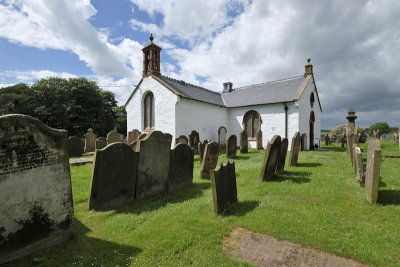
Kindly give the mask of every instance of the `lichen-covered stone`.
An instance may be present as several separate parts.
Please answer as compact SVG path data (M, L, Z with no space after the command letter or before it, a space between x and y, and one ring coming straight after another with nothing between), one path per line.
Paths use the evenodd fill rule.
M260 175L260 179L263 181L267 181L272 180L273 176L274 176L277 165L277 161L280 150L281 138L279 135L275 135L270 141L267 146L262 166Z
M224 161L224 164L218 164L217 168L213 171L211 171L211 181L213 196L214 210L216 214L220 215L224 214L228 206L237 203L237 190L235 169L235 165L233 161Z
M117 129L115 129L111 131L107 134L106 141L107 139L107 145L109 145L113 143L120 142L121 142L121 138L118 132L117 133Z
M246 131L242 131L240 134L240 153L248 153L248 136Z
M170 173L168 183L168 190L173 190L177 189L182 188L191 184L192 184L193 180L194 151L186 144L182 143L178 143L171 151L170 166Z
M237 143L237 139L236 135L230 135L227 140L226 143L226 157L229 158L234 158L236 157Z
M299 132L296 132L293 137L292 140L291 144L291 148L289 156L289 163L288 161L289 166L293 166L297 165L299 152L300 148L301 139L300 134Z
M282 174L284 173L284 169L286 158L288 146L288 140L287 138L283 138L281 142L280 147L279 155L277 159L277 164L276 173L278 174Z
M214 170L217 165L218 161L219 153L219 145L215 142L210 142L206 145L202 163L201 165L200 178L203 179L210 179L210 171Z
M127 144L129 145L133 143L134 141L138 140L138 138L141 133L139 130L135 129L131 130L133 131L128 132L128 142Z
M368 201L372 204L376 204L378 197L378 193L380 173L381 149L380 140L369 140L368 150L366 171L365 186L365 190Z

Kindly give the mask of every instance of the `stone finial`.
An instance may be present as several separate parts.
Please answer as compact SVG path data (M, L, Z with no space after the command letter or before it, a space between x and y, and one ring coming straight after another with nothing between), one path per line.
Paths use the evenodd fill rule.
M154 39L154 37L152 36L152 32L149 38L152 43Z
M308 58L307 61L309 64L311 60L311 58Z
M313 65L310 63L311 59L312 58L307 58L307 64L305 66L305 70L304 77L307 77L309 75L313 75Z
M348 109L348 116L346 118L348 119L349 123L354 123L357 118L356 114L355 116L355 111L353 107L350 107L349 111Z

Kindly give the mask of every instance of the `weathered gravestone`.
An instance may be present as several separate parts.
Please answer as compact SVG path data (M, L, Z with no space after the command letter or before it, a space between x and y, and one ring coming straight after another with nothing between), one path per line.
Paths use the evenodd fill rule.
M68 149L69 157L80 157L83 155L84 151L84 139L80 137L76 136L73 136L68 138Z
M358 146L358 144L354 144L353 142L353 146L351 150L352 155L351 160L352 158L352 165L355 172L357 172L357 167L355 155L355 150Z
M98 149L102 149L107 146L107 141L105 137L99 137L98 139L97 137L96 144L96 150Z
M353 136L351 131L348 127L346 130L346 134L347 150L348 154L349 152L350 160L353 167Z
M307 149L307 136L304 132L301 136L301 151L306 151Z
M136 146L136 151L140 152L139 159L136 193L136 198L142 198L158 194L167 190L170 161L170 143L167 137L161 131L154 131L143 139L139 140Z
M363 166L362 155L360 147L359 148L358 146L354 148L354 156L355 164L354 164L356 167L357 178L360 184L360 185L364 185L365 181L365 176Z
M211 171L211 181L213 196L214 210L216 214L223 215L225 211L228 206L237 203L237 190L235 169L235 165L233 161L224 161L224 164L218 164L217 168L213 171Z
M164 133L164 134L169 141L171 147L172 143L173 137L172 135L168 133Z
M126 143L125 140L125 136L123 134L119 133L120 141L120 142L125 143Z
M177 138L175 138L175 145L180 143L187 144L188 144L188 138L184 135L182 135Z
M198 143L200 139L199 138L199 133L197 131L193 130L192 130L188 137L189 137L189 146L194 150L194 154L198 154Z
M129 145L133 151L138 152L139 152L138 147L139 140L134 141L132 144Z
M142 139L146 138L147 134L148 133L142 133L138 136L138 140L142 140Z
M0 265L28 255L38 250L55 245L71 237L73 233L73 222L74 218L67 141L67 131L50 128L38 120L26 115L13 114L13 115L0 116L0 243Z
M281 142L279 154L277 160L277 164L276 173L278 174L282 174L284 173L284 169L286 158L288 146L288 140L287 138L283 138Z
M200 166L201 164L202 163L205 149L206 144L207 146L208 140L204 140L198 143L198 150L199 156Z
M218 143L222 149L224 149L226 145L227 132L226 128L222 126L218 130Z
M242 131L240 134L240 153L248 153L248 138L247 133L246 131Z
M297 165L298 158L300 147L301 140L299 132L296 132L292 139L291 146L290 154L289 155L289 160L288 164L289 166L293 166Z
M210 141L205 147L205 150L202 163L201 166L200 178L203 179L210 179L210 171L214 170L217 165L218 161L219 151L219 145L215 142Z
M114 130L110 131L107 135L106 140L107 138L107 145L109 145L113 143L120 142L121 142L121 138L118 132L117 131L116 127Z
M277 160L279 155L281 143L281 138L279 135L275 135L270 141L267 146L267 147L263 162L260 175L260 179L263 181L268 181L272 179L275 173L275 172L277 165Z
M378 192L380 172L381 150L380 140L370 140L368 147L367 164L366 168L365 189L366 194L368 201L372 204L376 204L378 197Z
M91 128L90 127L85 135L85 146L84 153L88 153L93 152L95 151L96 139L97 138L95 134L93 133L93 129Z
M262 150L263 148L262 133L262 131L261 130L257 130L256 133L256 144L257 150Z
M226 157L229 158L234 158L236 157L237 143L237 139L236 135L230 135L227 140L226 143Z
M127 144L129 145L133 143L134 141L138 140L138 138L141 133L139 130L135 129L131 130L133 131L128 132L128 142Z
M93 168L89 205L89 209L93 209L98 210L110 205L121 203L127 200L133 200L134 198L137 176L139 153L135 152L127 145L123 143L112 143L104 148L96 150Z
M168 190L173 190L185 187L185 186L190 185L193 181L194 152L187 144L182 143L178 143L171 151L170 166L170 173L168 181Z

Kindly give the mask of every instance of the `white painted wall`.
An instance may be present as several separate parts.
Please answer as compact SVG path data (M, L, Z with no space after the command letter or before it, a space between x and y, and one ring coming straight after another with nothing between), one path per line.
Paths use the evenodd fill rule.
M169 133L175 136L175 107L178 97L168 89L151 77L145 77L126 106L127 116L127 130L128 132L134 129L137 129L143 132L143 96L149 91L153 92L155 104L155 130L161 131L165 133Z

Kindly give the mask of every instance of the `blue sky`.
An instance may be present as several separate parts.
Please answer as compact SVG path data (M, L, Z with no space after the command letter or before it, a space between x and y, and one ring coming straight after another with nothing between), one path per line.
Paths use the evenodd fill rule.
M161 70L164 75L194 83L216 91L222 90L222 83L228 80L236 87L301 75L307 58L311 56L323 111L322 128L330 128L346 122L345 118L348 107L353 106L358 116L357 122L364 128L378 121L386 121L392 126L400 126L400 78L398 74L400 67L400 19L400 1L391 0L385 1L347 1L341 0L327 1L309 0L305 1L227 0L200 1L194 0L95 0L0 0L0 87L21 82L30 84L41 78L55 76L67 78L83 76L97 81L102 88L114 92L120 104L124 103L141 77L142 67L141 48L149 42L148 37L151 32L156 37L155 42L163 48Z

